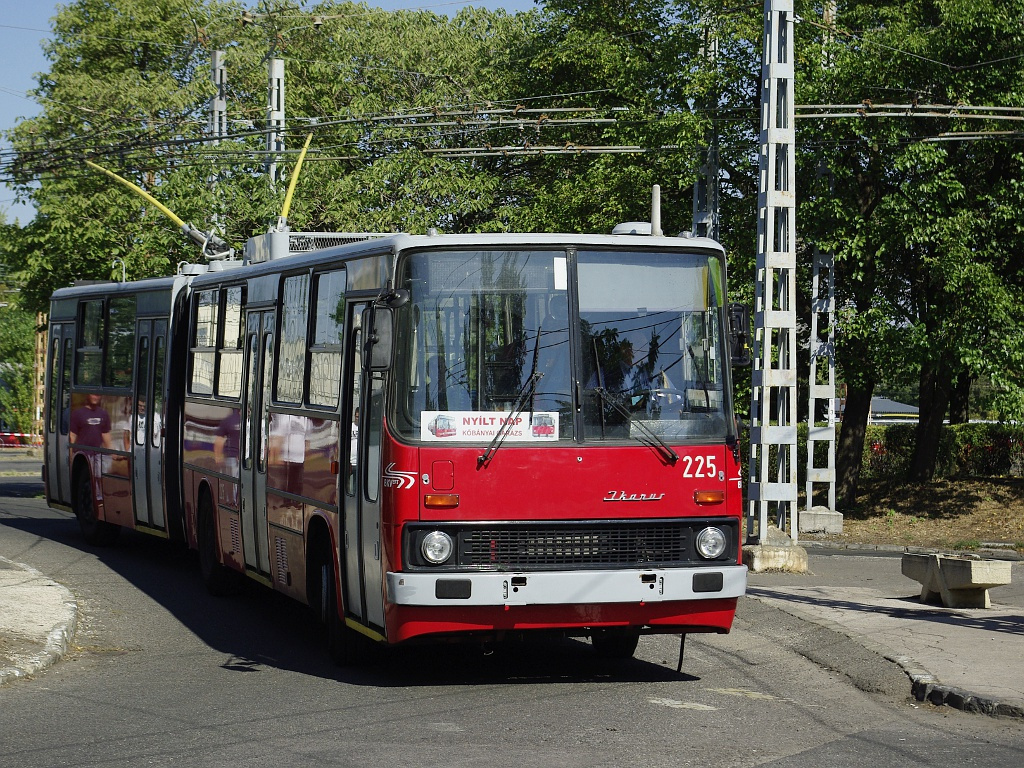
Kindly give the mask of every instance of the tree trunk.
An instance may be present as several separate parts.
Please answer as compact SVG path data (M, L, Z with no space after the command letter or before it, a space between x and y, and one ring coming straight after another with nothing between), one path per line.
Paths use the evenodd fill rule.
M974 379L969 372L963 371L958 374L950 395L949 409L949 424L966 424L969 420L969 400L970 392Z
M923 363L920 376L920 409L913 456L911 464L910 479L916 482L929 482L933 479L943 423L949 403L952 386L952 374L947 355L943 354L936 360L928 360Z
M837 450L837 507L841 510L850 508L855 504L868 418L874 386L874 382L868 382L861 386L848 384L846 400Z

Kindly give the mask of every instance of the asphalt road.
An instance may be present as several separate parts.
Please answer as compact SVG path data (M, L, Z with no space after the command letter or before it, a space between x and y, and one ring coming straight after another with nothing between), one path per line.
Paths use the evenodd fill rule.
M237 598L215 599L202 590L195 558L159 540L130 532L118 546L101 551L83 544L72 516L50 509L23 489L21 479L0 474L0 554L30 565L71 588L79 603L81 620L71 656L42 675L0 688L0 766L280 766L284 765L495 766L864 766L1024 765L1024 727L1019 723L919 705L908 698L906 677L890 663L843 637L749 599L742 600L734 631L728 636L690 636L682 674L675 673L678 637L643 637L635 661L610 665L593 656L586 642L546 641L511 647L434 646L373 653L356 669L339 669L330 663L303 607L254 584Z

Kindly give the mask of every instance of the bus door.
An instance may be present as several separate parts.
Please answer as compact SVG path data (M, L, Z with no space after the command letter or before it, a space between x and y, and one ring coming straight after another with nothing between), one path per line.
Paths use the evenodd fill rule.
M136 376L132 422L132 484L136 522L162 530L166 530L162 475L163 420L162 405L164 358L166 343L166 320L139 320L137 324Z
M71 481L69 461L69 431L71 396L71 369L74 352L75 322L53 325L50 352L51 357L49 409L47 428L47 446L48 488L51 499L59 504L71 505Z
M244 393L243 420L241 427L242 451L240 513L244 558L247 567L267 576L270 572L270 561L268 549L268 522L266 497L269 439L269 405L273 374L275 311L251 311L247 314L245 363L248 374Z
M350 478L346 485L343 548L342 554L345 571L345 602L347 611L366 622L382 628L384 623L383 585L379 491L381 483L380 466L381 438L383 414L383 387L380 373L374 378L368 373L364 378L362 360L364 339L363 318L369 303L359 302L349 304L348 335L348 369L351 380L351 396L348 402L349 422L353 427L349 461Z

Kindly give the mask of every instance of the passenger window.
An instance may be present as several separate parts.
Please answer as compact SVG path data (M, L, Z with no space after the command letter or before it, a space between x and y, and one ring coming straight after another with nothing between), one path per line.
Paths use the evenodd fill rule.
M305 375L306 347L309 300L309 274L291 276L284 280L282 295L282 319L278 360L277 399L284 402L301 403L303 398L303 383Z
M113 387L131 387L134 364L136 313L136 300L134 296L110 298L108 312L108 339L109 351L103 384Z
M80 306L79 341L76 355L75 384L99 386L101 383L104 333L105 329L103 300L85 301Z
M223 317L223 332L218 351L219 358L218 371L217 395L237 399L241 393L243 362L242 353L244 341L244 327L242 321L242 287L237 286L227 288L224 292L225 296Z
M218 290L202 291L198 296L194 328L191 358L192 372L190 386L190 391L194 394L209 395L213 394L216 334L218 315Z
M310 404L331 407L337 407L340 392L342 349L344 330L346 274L344 270L317 274L314 279L315 306L313 337L310 349L310 383L309 398Z

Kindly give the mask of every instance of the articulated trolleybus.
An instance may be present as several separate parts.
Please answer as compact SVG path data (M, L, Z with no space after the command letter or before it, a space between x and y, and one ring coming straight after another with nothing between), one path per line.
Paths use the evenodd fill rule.
M196 551L206 587L224 593L244 574L309 605L326 626L332 655L347 659L355 632L392 645L416 639L482 638L546 631L590 638L598 652L629 657L642 633L728 632L747 577L740 559L741 477L730 377L731 340L723 249L711 239L633 235L340 235L275 232L249 242L245 258L183 268L175 277L63 288L52 296L49 332L44 476L49 505L74 512L88 542L109 544L123 527L182 542Z

